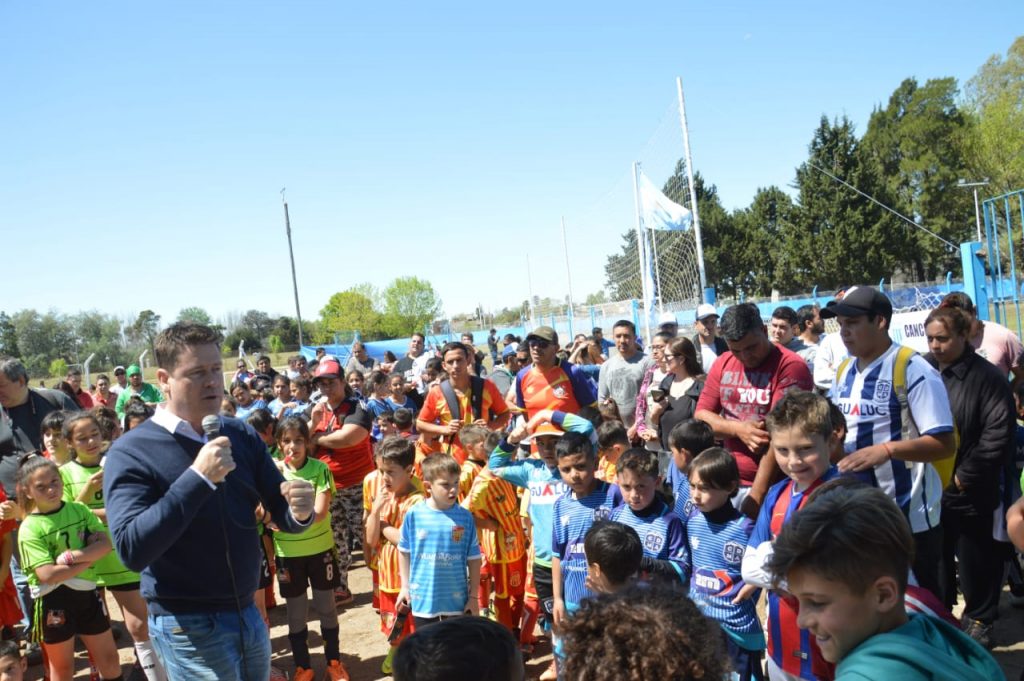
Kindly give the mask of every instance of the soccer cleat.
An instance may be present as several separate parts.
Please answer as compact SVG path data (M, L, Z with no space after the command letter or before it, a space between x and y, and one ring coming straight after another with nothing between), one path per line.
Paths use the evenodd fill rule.
M990 650L994 647L993 632L994 628L992 624L988 624L981 621L963 617L961 624L962 628L965 633L976 642L986 649Z
M339 660L331 660L328 665L326 672L325 681L349 681L350 678L346 668L341 663Z
M293 677L293 681L314 681L315 675L312 669L305 669L301 667L296 667L295 673Z
M381 665L381 672L386 675L392 675L392 669L393 657L397 646L391 646L386 656Z

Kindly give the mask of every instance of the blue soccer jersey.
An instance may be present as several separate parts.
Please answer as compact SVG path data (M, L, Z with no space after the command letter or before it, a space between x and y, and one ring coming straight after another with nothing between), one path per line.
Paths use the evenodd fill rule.
M489 457L489 466L494 474L516 486L529 489L530 493L528 512L532 527L532 538L534 550L534 563L546 567L552 567L552 518L555 501L568 490L556 468L552 469L539 459L512 460L513 446L502 440Z
M903 428L901 409L894 385L894 363L900 346L894 343L879 357L862 369L853 358L836 375L829 396L845 415L847 433L844 448L847 454L866 447L901 439ZM854 474L865 482L881 489L894 499L907 517L913 533L920 533L938 526L941 511L942 483L937 471L931 463L891 459L865 472ZM953 421L947 392L939 374L923 357L914 354L907 365L906 385L908 406L916 429L922 435L936 435L953 432Z
M693 504L691 500L691 493L689 480L686 474L680 472L677 485L674 489L674 502L673 511L677 517L681 519L685 527L690 517L699 512Z
M613 511L611 519L632 527L637 533L641 541L645 558L643 569L649 576L674 574L675 579L686 582L688 578L688 558L686 530L681 519L671 511L666 503L656 498L652 504L640 514L634 512L630 506L624 503Z
M612 511L623 502L618 486L598 480L595 489L583 499L577 499L571 489L555 501L553 519L552 551L560 558L563 593L562 597L568 611L575 611L583 599L597 595L586 586L588 564L584 548L584 537L595 521L611 519Z
M410 558L410 577L408 586L412 615L425 618L463 614L471 593L475 597L475 590L471 591L468 581L468 561L481 558L474 518L469 511L458 505L442 511L431 507L429 503L423 502L411 507L403 519L398 550Z
M753 523L728 503L724 507L709 514L699 512L689 519L687 530L692 572L690 580L689 596L707 617L718 622L727 635L740 647L749 651L762 651L765 646L764 636L756 612L757 594L737 604L731 603L744 585L741 572L744 552L754 527Z

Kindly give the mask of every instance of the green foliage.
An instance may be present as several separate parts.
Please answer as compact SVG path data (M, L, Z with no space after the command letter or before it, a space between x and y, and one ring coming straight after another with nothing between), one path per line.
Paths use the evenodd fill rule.
M284 344L280 337L275 334L271 334L268 338L268 345L270 352L275 353L279 353L283 352L284 348Z
M429 281L410 276L397 278L391 282L382 294L384 306L383 310L382 329L392 337L403 337L417 331L421 332L441 313L441 302Z
M261 340L267 337L274 325L274 320L271 319L267 313L253 309L249 309L242 317L240 324L241 327L248 330Z
M584 301L584 305L597 305L609 302L607 295L604 289L591 293L587 295Z
M0 354L19 358L21 354L17 340L17 331L11 318L4 312L0 312Z
M159 332L159 324L161 317L151 310L146 309L140 312L134 323L125 331L133 341L146 348L153 350L155 337Z
M62 357L51 361L48 367L49 376L63 380L66 376L68 371L68 364Z
M319 330L313 337L317 343L332 343L335 332L344 332L359 331L363 340L378 340L382 335L380 314L375 308L372 299L355 288L333 294L326 305L320 312Z
M210 326L212 325L212 318L202 307L191 306L183 309L178 313L177 322L188 322Z
M270 330L270 333L277 336L284 347L297 347L299 342L298 335L298 324L295 319L287 316L281 316L275 320Z
M716 271L731 271L730 289L724 291L728 295L735 295L742 291L745 295L768 296L788 276L791 270L800 268L799 263L794 261L787 246L797 240L796 227L794 223L795 207L790 197L778 187L758 188L750 207L734 212L728 241L716 250Z
M240 327L226 336L223 346L229 349L226 354L233 354L237 353L240 342L244 341L244 348L246 352L250 354L263 348L261 339L250 328Z

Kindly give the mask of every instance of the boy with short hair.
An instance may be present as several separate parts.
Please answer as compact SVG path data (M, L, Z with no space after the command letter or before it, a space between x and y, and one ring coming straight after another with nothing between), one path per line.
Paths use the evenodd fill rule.
M1000 668L987 651L961 631L939 618L906 614L904 600L914 543L905 515L884 491L860 485L842 485L823 490L784 526L775 541L774 550L766 566L777 587L780 583L799 603L799 626L813 636L825 660L838 664L835 678L839 681L871 680L875 679L977 681L1005 678Z
M416 628L465 614L477 615L479 610L474 589L479 580L481 556L474 519L471 514L457 503L459 465L451 455L439 454L428 458L422 464L426 501L409 508L402 524L400 541L398 545L401 587L397 602L399 608L409 606Z
M649 579L662 579L677 583L684 583L688 580L686 530L682 521L656 493L661 483L658 457L655 452L640 448L632 448L622 454L617 463L617 483L625 503L612 511L611 520L627 525L641 537L643 549L642 573Z
M672 486L674 500L673 511L682 521L685 526L689 517L697 511L692 506L689 479L689 466L697 455L715 445L714 435L710 426L704 422L691 419L678 423L670 432L668 438L674 464L669 467L670 479L674 478Z
M812 492L824 482L839 474L829 460L837 437L828 400L812 392L794 390L787 393L766 418L766 427L771 436L772 446L779 467L788 477L773 486L766 496L742 560L742 576L746 584L771 589L774 585L773 575L765 567L773 551L773 541L807 501ZM814 656L813 642L806 632L800 631L797 623L798 613L791 601L773 589L768 594L768 621L767 666L771 679L815 679L812 664Z
M0 681L22 681L27 667L27 663L26 659L21 657L19 645L16 640L4 640L0 642Z
M596 475L598 479L609 482L615 482L617 473L616 466L618 460L622 453L629 449L631 445L627 430L622 421L608 421L601 424L597 429L597 444L599 459Z
M494 596L494 611L497 621L517 633L523 613L526 581L526 537L519 515L519 501L514 487L485 466L476 477L463 503L477 520L484 559L478 594L481 608L485 608L489 602L492 583ZM467 449L471 460L489 448L493 450L501 440L498 434L491 432L485 441Z
M462 428L459 434L461 443L467 459L462 463L458 483L459 502L463 503L468 495L475 479L487 464L489 451L486 447L486 442L492 431L480 425L470 424Z
M639 536L633 528L620 522L608 521L597 521L587 532L584 538L584 549L588 565L587 583L595 592L604 594L617 592L630 585L639 574L644 556L644 550Z
M371 544L377 547L380 613L382 621L381 630L391 638L400 613L398 599L402 586L400 573L398 544L401 538L401 527L406 513L425 498L415 485L412 471L415 458L414 444L402 438L392 437L381 441L377 452L380 486L366 521L366 535ZM394 652L401 639L411 633L414 627L411 619L406 619L398 635L391 642L391 647L381 667L383 674L390 674Z

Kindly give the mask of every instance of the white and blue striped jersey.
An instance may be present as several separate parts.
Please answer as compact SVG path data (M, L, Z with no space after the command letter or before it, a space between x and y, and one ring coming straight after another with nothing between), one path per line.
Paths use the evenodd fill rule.
M893 343L886 352L866 367L858 368L856 359L851 359L842 371L838 371L830 393L831 400L844 412L848 431L844 445L847 454L869 446L901 439L903 424L899 403L893 383L894 364L899 346ZM938 526L941 507L942 484L936 469L929 463L904 461L892 459L881 464L872 470L855 474L866 482L880 488L896 501L907 517L915 534ZM936 435L953 432L953 421L947 393L939 373L919 355L913 355L907 367L906 388L909 408L918 432L922 435Z
M704 513L698 512L690 517L687 528L691 568L689 596L705 616L718 622L729 637L740 647L749 651L763 650L765 646L764 635L756 612L757 594L737 604L731 603L744 585L741 569L745 550L754 527L753 522L727 503L722 513L712 513L714 520Z
M614 509L623 503L621 494L617 485L598 480L595 489L584 498L578 500L571 489L555 501L553 517L552 550L560 561L563 591L562 596L568 610L575 611L583 599L597 595L586 586L588 564L584 548L584 537L596 521L609 520Z
M655 498L654 502L646 509L644 515L639 515L625 502L613 511L611 520L627 525L635 530L640 539L645 557L663 564L667 570L658 570L658 574L669 574L672 570L681 582L686 583L689 577L688 568L689 558L687 550L686 529L681 519L662 500Z
M408 586L412 615L426 618L463 614L471 593L468 582L468 561L481 558L475 523L471 513L458 504L444 510L434 509L426 502L415 504L404 516L398 550L410 556L410 578Z

